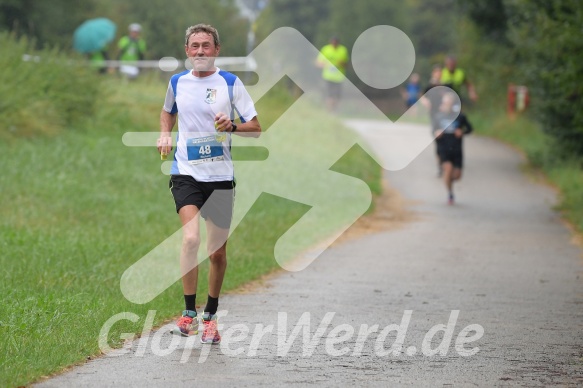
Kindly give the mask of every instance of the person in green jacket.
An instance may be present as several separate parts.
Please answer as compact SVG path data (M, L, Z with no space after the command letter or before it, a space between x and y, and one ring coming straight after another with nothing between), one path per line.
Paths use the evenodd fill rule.
M118 43L119 54L118 55L118 60L129 63L120 66L120 72L130 78L135 78L139 73L139 68L131 63L139 60L143 60L145 56L146 46L145 40L141 36L142 29L140 25L135 23L129 25L129 34L121 38Z
M349 56L347 48L339 43L338 38L333 37L328 45L326 45L321 49L315 64L322 69L322 77L326 83L327 93L327 97L326 101L329 111L335 111L341 96L341 86L345 78L346 70L349 60Z

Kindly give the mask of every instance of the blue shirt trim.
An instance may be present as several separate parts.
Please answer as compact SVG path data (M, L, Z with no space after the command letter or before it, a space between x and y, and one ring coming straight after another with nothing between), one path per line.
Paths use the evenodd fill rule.
M179 78L189 73L189 69L182 72L174 75L173 75L170 82L173 90L174 97L176 100L177 92L177 85ZM172 109L170 113L175 115L178 111L178 110L176 102L174 102Z
M222 70L220 70L218 74L224 78L228 86L229 100L230 98L231 107L231 111L230 116L231 120L235 120L235 112L236 108L233 103L234 99L234 85L237 79L237 76L229 72Z

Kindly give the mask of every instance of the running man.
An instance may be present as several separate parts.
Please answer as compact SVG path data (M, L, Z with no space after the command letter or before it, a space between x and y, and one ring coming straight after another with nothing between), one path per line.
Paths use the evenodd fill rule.
M339 43L339 38L333 37L328 45L326 45L321 49L316 61L316 66L322 68L322 77L326 84L326 103L328 110L332 112L336 110L338 104L341 97L342 85L345 79L346 70L349 60L349 56L347 48L343 45Z
M216 67L214 63L220 51L219 33L211 25L199 24L186 29L185 51L194 69L174 75L170 81L160 119L161 133L157 143L158 150L163 156L172 150L171 131L178 120L177 144L169 184L183 228L183 238L180 259L185 306L182 316L177 322L178 332L185 336L197 334L199 321L196 309L196 294L198 279L197 255L200 243L199 215L205 219L207 234L207 250L210 263L208 279L208 296L202 319L204 329L200 342L215 344L220 342L216 316L221 288L227 265L226 247L233 210L235 181L231 153L231 134L256 137L260 135L261 129L253 102L240 80L234 75ZM241 124L235 125L233 111L239 115Z
M436 115L437 127L436 133L438 141L438 153L442 167L444 181L448 192L448 203L453 206L454 202L453 183L461 178L463 162L462 137L472 131L472 127L464 114L455 111L454 106L456 99L454 93L447 93L443 95L439 111ZM454 120L450 125L442 124L450 122Z

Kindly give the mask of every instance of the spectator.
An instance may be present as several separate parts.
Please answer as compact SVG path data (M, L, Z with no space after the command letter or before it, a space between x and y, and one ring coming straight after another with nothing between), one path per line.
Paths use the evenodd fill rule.
M119 52L118 56L118 60L125 62L120 67L120 72L129 78L132 79L137 77L139 73L139 68L135 63L136 61L145 59L146 44L144 40L141 36L142 27L138 23L129 24L129 35L123 37L119 40L118 45Z

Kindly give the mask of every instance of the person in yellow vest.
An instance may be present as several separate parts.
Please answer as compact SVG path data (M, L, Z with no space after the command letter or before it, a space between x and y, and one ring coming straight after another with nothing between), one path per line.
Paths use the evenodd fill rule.
M478 97L473 84L468 79L464 71L457 67L457 61L455 57L450 55L445 58L445 66L442 71L440 80L442 85L450 87L460 96L462 86L465 86L467 90L468 96L472 102L477 101Z
M339 38L333 37L330 42L321 49L316 61L316 66L322 69L322 77L326 84L326 104L329 111L335 111L340 100L342 84L346 78L346 70L349 60L349 56L347 48L339 43Z

